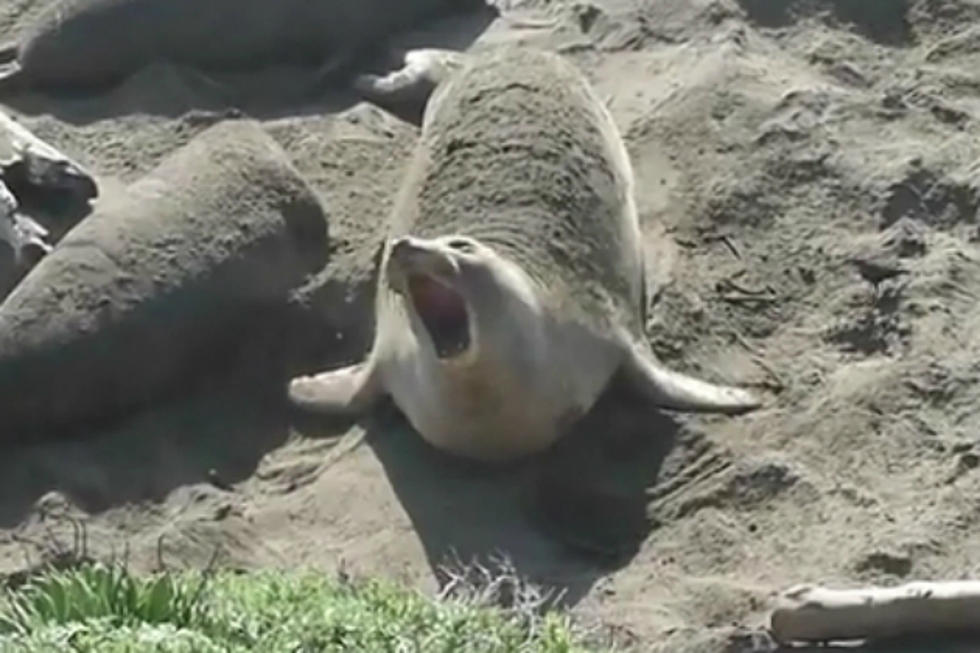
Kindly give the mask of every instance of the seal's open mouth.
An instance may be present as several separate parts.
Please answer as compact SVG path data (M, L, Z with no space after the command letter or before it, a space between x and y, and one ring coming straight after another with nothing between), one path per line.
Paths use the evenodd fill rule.
M460 294L447 285L427 275L411 275L408 280L408 287L415 310L428 331L438 356L442 359L454 357L464 352L470 346L469 318L465 302Z

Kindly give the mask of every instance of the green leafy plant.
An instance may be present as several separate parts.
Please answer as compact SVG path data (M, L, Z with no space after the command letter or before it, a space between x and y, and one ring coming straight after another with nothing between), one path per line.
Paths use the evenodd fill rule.
M387 651L454 653L574 653L599 650L585 645L587 634L565 613L541 608L539 596L526 590L515 576L459 574L436 601L385 581L341 578L317 572L163 572L143 577L132 573L124 565L84 563L66 570L51 569L31 576L0 599L0 651L72 651L98 653L125 653L151 650L160 653L312 652Z
M207 579L206 574L194 579L191 575L176 576L168 573L160 573L144 578L136 577L121 565L93 563L64 570L53 570L30 579L16 591L8 591L0 615L0 633L26 633L43 625L64 624L97 619L106 620L115 627L142 623L157 624L166 622L182 627L192 624L200 615L202 608L201 600Z

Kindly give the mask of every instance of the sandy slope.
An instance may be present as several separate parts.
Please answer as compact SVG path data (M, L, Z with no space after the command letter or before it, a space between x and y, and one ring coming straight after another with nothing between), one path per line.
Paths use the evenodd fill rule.
M496 22L453 21L401 40L405 43L483 47L514 39L562 50L589 73L625 134L637 169L639 199L658 289L649 333L659 355L669 364L720 380L757 384L769 392L767 408L742 418L669 416L608 400L552 456L519 469L488 472L432 454L394 413L379 414L346 431L289 417L271 395L222 378L208 382L195 398L171 402L90 439L7 452L0 461L0 567L11 570L38 556L47 528L70 546L71 529L60 513L87 518L89 546L101 552L128 542L135 563L153 566L160 535L168 563L202 564L217 543L235 565L314 565L385 574L433 588L436 568L453 549L464 559L505 550L521 573L567 588L567 601L641 639L644 649L675 652L741 650L734 628L761 626L771 593L799 581L892 583L911 578L976 576L980 566L980 406L978 402L980 293L980 2L973 0L788 1L784 0L510 0ZM329 205L337 252L312 292L338 329L335 357L354 357L365 339L362 304L379 226L415 129L338 91L309 101L302 71L277 71L234 80L242 95L221 94L195 74L157 65L109 93L91 98L16 97L8 102L36 132L92 167L106 186L131 180L216 118L229 103L261 118ZM7 0L0 5L0 30L15 35L39 3ZM874 287L849 260L856 257L905 272Z

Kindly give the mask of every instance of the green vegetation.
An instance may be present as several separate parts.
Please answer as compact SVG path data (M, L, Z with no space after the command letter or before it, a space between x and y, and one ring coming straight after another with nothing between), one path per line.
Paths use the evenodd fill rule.
M462 598L432 601L415 592L377 581L350 581L307 572L281 573L270 571L242 574L226 571L212 573L164 573L137 577L122 566L90 563L62 571L49 570L31 578L0 598L0 651L85 651L111 653L154 651L170 653L252 651L268 652L375 651L442 653L511 652L571 653L585 650L584 636L565 614L551 613L541 616L530 606L503 609L487 605L475 591Z

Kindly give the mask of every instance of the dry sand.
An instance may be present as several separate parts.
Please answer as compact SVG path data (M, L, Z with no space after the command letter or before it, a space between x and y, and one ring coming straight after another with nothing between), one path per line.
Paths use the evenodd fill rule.
M609 397L555 453L519 469L483 470L434 455L392 410L355 424L324 426L286 413L275 391L250 383L246 373L206 380L192 397L171 401L89 437L5 452L0 463L0 568L9 572L38 561L53 539L72 546L70 516L85 520L91 551L128 548L134 565L153 567L159 538L168 564L205 564L218 544L225 562L245 567L306 565L393 577L432 590L439 566L453 550L463 560L506 552L520 573L566 589L566 602L650 650L675 653L752 650L743 630L762 627L772 593L800 581L844 585L977 576L980 571L980 338L973 330L980 320L980 3L976 0L510 0L497 20L448 20L399 39L400 44L479 48L514 39L562 51L584 69L607 101L633 155L656 292L649 334L658 354L669 364L713 379L758 385L767 391L767 407L744 417L666 415ZM369 336L363 308L379 228L416 128L337 89L310 97L303 72L283 70L238 76L219 86L190 72L159 64L98 97L17 96L4 100L37 133L90 167L106 188L131 181L232 107L259 118L323 195L335 243L332 262L309 292L337 330L326 352L340 362L358 357ZM0 32L15 36L43 2L6 0L0 6ZM854 259L904 271L873 285L874 271Z

